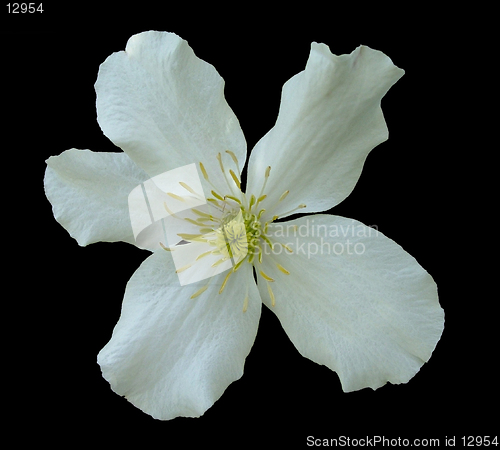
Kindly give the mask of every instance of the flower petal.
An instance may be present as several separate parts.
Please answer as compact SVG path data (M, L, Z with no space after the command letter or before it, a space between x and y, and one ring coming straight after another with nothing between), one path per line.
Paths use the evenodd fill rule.
M88 150L69 149L58 156L48 158L44 181L46 196L52 205L55 218L81 246L100 241L114 242L121 241L135 244L128 208L128 197L133 188L148 178L147 174L134 164L132 160L124 153L99 153Z
M219 170L216 154L230 149L243 164L246 157L246 143L239 122L224 98L224 81L213 66L198 58L186 42L173 33L149 31L132 36L126 46L126 50L111 54L100 67L96 84L98 121L104 133L113 143L121 148L142 168L151 176L186 165L202 161L208 171Z
M432 278L416 261L397 244L377 231L354 220L336 216L315 215L273 225L274 240L286 244L294 253L290 254L277 244L272 255L264 256L263 271L276 282L268 283L259 275L258 284L263 301L270 306L271 301L266 284L270 284L275 298L275 306L270 308L278 317L287 334L302 355L337 372L345 392L368 387L375 389L386 383L406 383L430 357L441 335L444 324L444 314L439 304L436 285ZM291 275L286 275L276 267L279 262Z
M230 383L242 376L245 359L251 349L256 335L261 308L259 293L252 277L251 266L246 264L230 276L222 293L218 293L226 274L219 275L211 279L208 288L196 298L189 298L206 283L180 286L171 257L167 252L161 250L148 257L130 279L126 289L121 315L110 341L99 353L98 359L104 378L108 380L116 393L124 396L137 407L156 418L165 420L180 416L196 417L201 415L219 398ZM244 298L248 291L248 309L243 313Z
M300 212L314 212L327 210L339 203L349 195L358 180L365 160L371 149L388 138L388 132L380 105L381 99L392 85L403 75L404 71L396 67L388 57L382 53L364 46L359 47L349 55L334 56L326 45L313 43L306 69L293 77L283 86L280 110L276 124L257 144L250 156L248 180L250 193L259 192L267 165L272 167L265 192L269 195L262 207L275 203L287 189L291 193L269 214L285 217L287 212L302 203L308 205Z

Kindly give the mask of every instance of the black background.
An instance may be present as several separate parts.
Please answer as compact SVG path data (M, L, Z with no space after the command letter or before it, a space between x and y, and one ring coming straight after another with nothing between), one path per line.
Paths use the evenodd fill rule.
M17 437L20 442L34 438L39 444L117 445L138 442L143 447L194 448L216 444L228 448L264 444L306 448L307 437L324 438L382 436L389 438L439 438L443 447L446 437L470 435L494 435L498 428L491 409L498 399L496 335L487 320L494 319L494 293L487 299L465 289L470 280L465 266L485 263L476 252L481 228L461 232L471 213L464 179L458 179L468 162L459 156L469 131L461 120L462 98L455 93L464 86L462 55L474 50L462 27L452 26L459 18L443 13L359 7L341 10L334 4L291 6L272 12L271 4L223 7L219 5L158 8L143 2L129 5L122 2L106 9L89 3L70 6L44 2L43 14L7 15L6 8L1 12L4 169L10 188L4 196L5 220L8 229L4 257L12 262L5 280L8 307L4 320L7 391L5 407L13 424L26 424ZM249 150L275 123L283 83L305 67L311 41L325 42L335 54L349 53L361 43L382 51L407 72L381 102L391 137L370 154L354 192L331 212L372 225L404 247L436 280L446 317L445 331L431 359L408 384L345 394L335 373L300 356L288 339L275 316L264 307L257 340L246 362L244 376L232 385L202 418L156 421L113 393L100 373L95 356L109 338L119 315L125 284L148 253L122 243L100 243L81 248L54 219L43 191L44 159L73 147L102 151L119 151L102 133L96 121L94 84L99 64L112 52L123 50L130 35L150 29L173 31L186 39L199 57L214 65L226 82L225 94L245 133Z

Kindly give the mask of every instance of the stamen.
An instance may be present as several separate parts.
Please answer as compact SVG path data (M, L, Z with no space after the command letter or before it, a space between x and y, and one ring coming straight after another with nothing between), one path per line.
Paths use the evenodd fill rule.
M203 222L205 221L209 221L213 222L220 223L220 220L215 218L211 214L205 213L194 208L191 208L191 211L202 218L198 220Z
M263 277L263 278L267 280L267 281L274 282L275 280L266 274L261 270L259 271L260 273Z
M198 195L190 186L185 183L181 181L179 184L188 191L194 195L198 197Z
M280 271L285 274L288 275L290 274L290 272L278 263L277 262L277 266Z
M281 201L285 199L288 195L290 191L288 190L286 190L280 197L278 201Z
M164 203L164 207L165 209L169 214L171 216L179 219L179 217L175 215L175 214L167 205L165 201Z
M221 207L219 203L216 199L208 198L207 197L207 201L210 202L218 208L220 209Z
M279 217L286 216L284 215L289 215L294 212L300 209L302 209L306 207L308 205L304 204L300 204L295 208L294 209L273 217L273 221L277 219Z
M235 183L239 190L240 188L241 190L241 184L236 175L231 168L229 171L231 176L233 179Z
M195 225L196 226L200 226L201 224L195 220L186 217L186 218L182 219L190 223Z
M203 234L195 234L181 233L176 234L182 239L186 241L199 242L205 243L209 242L204 236Z
M234 195L234 192L225 172L224 167L222 161L222 157L220 152L219 152L216 157L217 157L222 172L225 180L232 194Z
M197 297L203 293L208 287L208 284L206 285L195 292L190 298L193 299Z
M245 260L245 258L241 259L233 268L232 271L235 272L237 271Z
M223 291L231 274L234 272L230 271L229 271L225 278L219 291L219 293L220 295Z
M266 168L265 175L265 179L262 188L260 192L259 197L260 198L263 196L264 192L270 172L271 168L271 166L269 166Z
M177 272L175 273L180 273L188 269L192 266L192 264L188 264L184 266L183 266L175 271Z
M249 298L248 293L247 293L244 300L243 307L243 313L245 313L247 311Z
M225 158L230 167L226 172L221 151L216 155L220 168L228 187L217 186L212 183L202 162L199 162L200 171L211 187L211 196L205 200L217 209L206 211L202 209L190 208L194 215L179 218L196 226L197 234L181 233L177 234L183 243L194 242L205 242L210 250L204 252L193 258L191 263L180 268L175 272L179 273L195 265L197 261L210 255L216 257L206 263L212 267L220 266L228 261L233 261L233 267L227 273L220 286L219 293L223 292L232 273L238 271L246 260L254 267L266 282L272 306L275 306L275 296L270 284L276 280L256 267L256 263L262 263L264 256L264 246L269 245L272 249L275 244L267 234L269 225L280 216L276 215L270 220L260 222L266 211L273 213L273 207L264 208L257 206L269 197L265 192L270 174L271 166L265 167L265 174L260 195L246 195L241 190L241 173L235 153L229 150L224 150L233 161L234 167ZM168 195L176 200L184 202L188 201L191 195L197 195L194 189L185 182L179 182L180 186L189 193L183 196L169 191ZM247 311L249 303L249 292L247 284L243 305L243 312ZM274 207L288 196L290 191L286 190L278 198L274 197ZM190 298L196 298L208 289L208 283L192 294ZM286 275L290 275L290 271L270 258L280 272ZM282 215L290 214L307 205L301 203L297 208ZM290 253L293 252L287 245L277 242ZM244 245L238 243L240 238L246 237ZM168 251L174 251L164 245L160 243L161 247ZM171 211L165 203L166 210L173 215ZM236 224L236 214L239 218ZM235 184L239 192L234 189Z
M197 261L202 258L212 253L212 251L209 251L205 252L197 256L196 261Z
M212 264L211 267L216 267L221 264L228 260L228 258L224 257ZM222 254L219 252L214 251L211 253L216 254Z
M270 296L271 300L271 306L274 307L275 305L275 297L271 287L269 283L267 283L268 292Z
M169 192L166 194L177 200L184 202L187 201L184 198L174 193Z
M209 182L209 178L207 173L202 162L199 162L199 164L201 171L203 175L207 182L208 180Z
M228 195L225 196L225 197L230 199L236 202L240 205L241 205L241 201L236 197Z
M200 225L201 226L210 227L211 225L206 223L209 222L216 223L220 223L220 220L213 218L214 217L210 218L200 217L202 218L198 218L197 221Z
M202 234L195 234L181 233L176 234L183 239L187 241L196 239L202 237Z
M256 197L252 194L250 199L249 206L249 211L251 210L253 205L254 205L256 201Z
M165 246L162 242L159 242L160 246L165 250L171 252L173 251L173 249L169 249L171 248Z
M271 248L271 249L273 248L273 244L269 238L269 237L264 234L261 236L264 240Z
M225 173L224 168L222 161L221 153L219 152L216 157L218 159L221 170L224 174L224 171Z
M218 194L213 190L211 192L214 197L219 200L224 201L224 198Z
M241 173L241 170L240 170L238 161L235 154L231 151L230 150L226 150L226 154L227 153L230 155L234 162L236 166L238 173Z

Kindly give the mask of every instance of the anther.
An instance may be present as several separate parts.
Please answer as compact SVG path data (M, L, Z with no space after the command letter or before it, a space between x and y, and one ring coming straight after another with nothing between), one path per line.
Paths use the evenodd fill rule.
M186 200L182 197L174 193L169 192L166 194L173 198L180 201L185 202Z
M287 275L291 274L290 273L289 271L279 264L277 262L277 266L279 270L283 273Z
M197 297L203 293L208 287L208 284L206 285L195 292L190 298L193 299Z
M245 260L244 258L242 259L233 267L232 271L235 272L237 271Z
M226 260L227 262L227 258L222 258L220 259L211 265L211 267L216 267L221 264L225 262ZM214 252L213 252L214 254L216 253Z
M190 223L195 225L196 226L200 226L201 224L195 220L186 217L186 218L182 219Z
M235 183L239 190L240 188L241 190L241 184L235 173L234 173L232 169L230 169L229 172Z
M225 197L230 199L234 201L240 205L241 205L241 202L237 197L229 195L226 195Z
M216 157L219 162L220 168L221 170L227 185L228 185L229 189L234 196L234 192L232 187L228 179L223 165L221 153L219 152ZM235 182L238 186L239 182L235 177L234 172L231 174L235 180ZM238 188L239 189L240 189L239 185Z
M219 293L220 295L223 291L231 274L234 272L230 271L229 271L225 278L219 291Z
M203 175L207 182L208 180L209 182L209 178L207 173L202 162L199 162L199 164L201 171Z
M173 249L169 249L171 248L165 246L162 242L159 242L159 245L165 250L170 252L174 250Z
M234 153L235 152L229 151L231 150L226 150L226 154L227 152L231 157L235 163L236 164L238 164L238 161Z
M277 218L281 216L282 217L288 215L289 215L294 212L300 209L306 208L307 205L302 203L292 210L286 212L279 215L279 216L277 215L273 217L273 221L277 219Z
M174 217L178 218L178 216L176 216L174 212L170 209L166 203L165 201L164 203L164 207L165 209L169 214L170 215Z
M212 215L205 213L194 208L191 208L191 211L202 218L202 219L199 220L207 220L215 222L216 221Z
M181 181L181 182L178 183L184 188L191 193L196 196L198 196L198 195L190 186L185 183Z
M192 266L192 264L188 264L184 266L183 266L175 271L177 272L175 273L180 273L188 269Z
M268 237L264 234L261 236L264 241L269 245L272 250L273 248L273 244L269 238L270 237Z
M224 198L218 194L213 190L211 192L214 197L219 200L224 201Z
M263 278L267 280L267 281L274 282L275 280L266 274L261 270L259 271L260 273L263 277Z
M212 253L212 251L206 251L208 252L201 253L201 254L197 256L196 261L197 261L202 258Z
M285 199L289 193L291 191L287 190L280 196L280 197L278 201L281 201Z
M255 195L252 194L250 199L249 206L249 211L251 210L253 205L255 204L256 200L256 199Z
M274 307L275 305L275 297L271 287L269 283L267 283L268 292L270 296L271 300L271 306Z
M195 234L181 233L176 234L182 239L186 241L199 242L205 243L210 242L205 238L203 236L203 234Z
M222 161L221 153L219 152L216 157L217 157L222 172L224 173L224 167Z
M271 166L269 166L266 168L265 175L265 179L259 195L259 199L260 198L263 196L264 192L269 176L271 168Z

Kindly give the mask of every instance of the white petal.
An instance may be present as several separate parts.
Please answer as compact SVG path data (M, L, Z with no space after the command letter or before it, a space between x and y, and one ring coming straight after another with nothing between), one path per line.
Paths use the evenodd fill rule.
M213 66L198 58L186 42L173 33L151 31L132 36L126 46L126 50L111 54L100 67L96 84L98 120L105 135L121 148L142 168L151 176L186 165L202 161L208 171L220 170L215 156L220 152L232 150L243 166L246 156L246 143L238 121L224 98L224 81Z
M46 196L52 205L55 218L81 246L100 241L116 242L120 241L135 243L130 220L128 205L128 197L133 188L148 178L146 173L136 166L125 153L100 153L87 150L70 149L57 156L48 158L44 181Z
M263 267L264 273L276 280L270 284L275 297L275 306L270 308L276 314L289 337L302 355L337 372L345 392L367 387L378 388L387 382L406 383L430 357L441 335L444 324L444 314L438 302L437 287L431 276L419 265L415 259L389 238L357 221L336 216L315 215L275 225L273 229L279 235L282 226L284 237L271 238L287 245L295 252L291 255L276 244L274 255L264 256ZM265 280L259 275L258 284L263 300L267 305L271 303ZM284 275L275 264L280 263L291 275Z
M364 46L359 47L349 55L334 56L326 45L313 43L306 69L290 79L283 87L280 109L276 124L258 143L250 155L248 180L250 193L260 192L266 167L272 166L266 189L269 198L261 206L271 205L288 189L290 194L270 214L281 215L303 203L308 206L300 212L314 212L327 210L339 203L350 194L358 179L368 153L377 145L387 139L388 133L380 105L381 99L392 85L404 74L403 70L397 68L387 56L380 52Z
M121 316L113 332L112 338L99 354L98 359L103 375L110 383L115 392L124 396L137 407L156 418L165 420L180 416L196 417L201 415L219 398L230 383L242 376L244 362L254 342L260 317L261 303L258 291L252 276L251 266L247 263L231 275L222 293L218 293L226 274L222 274L211 279L208 289L196 298L189 297L207 283L180 286L170 254L164 251L158 251L145 260L131 278L126 288ZM248 288L248 309L243 313L244 299Z

